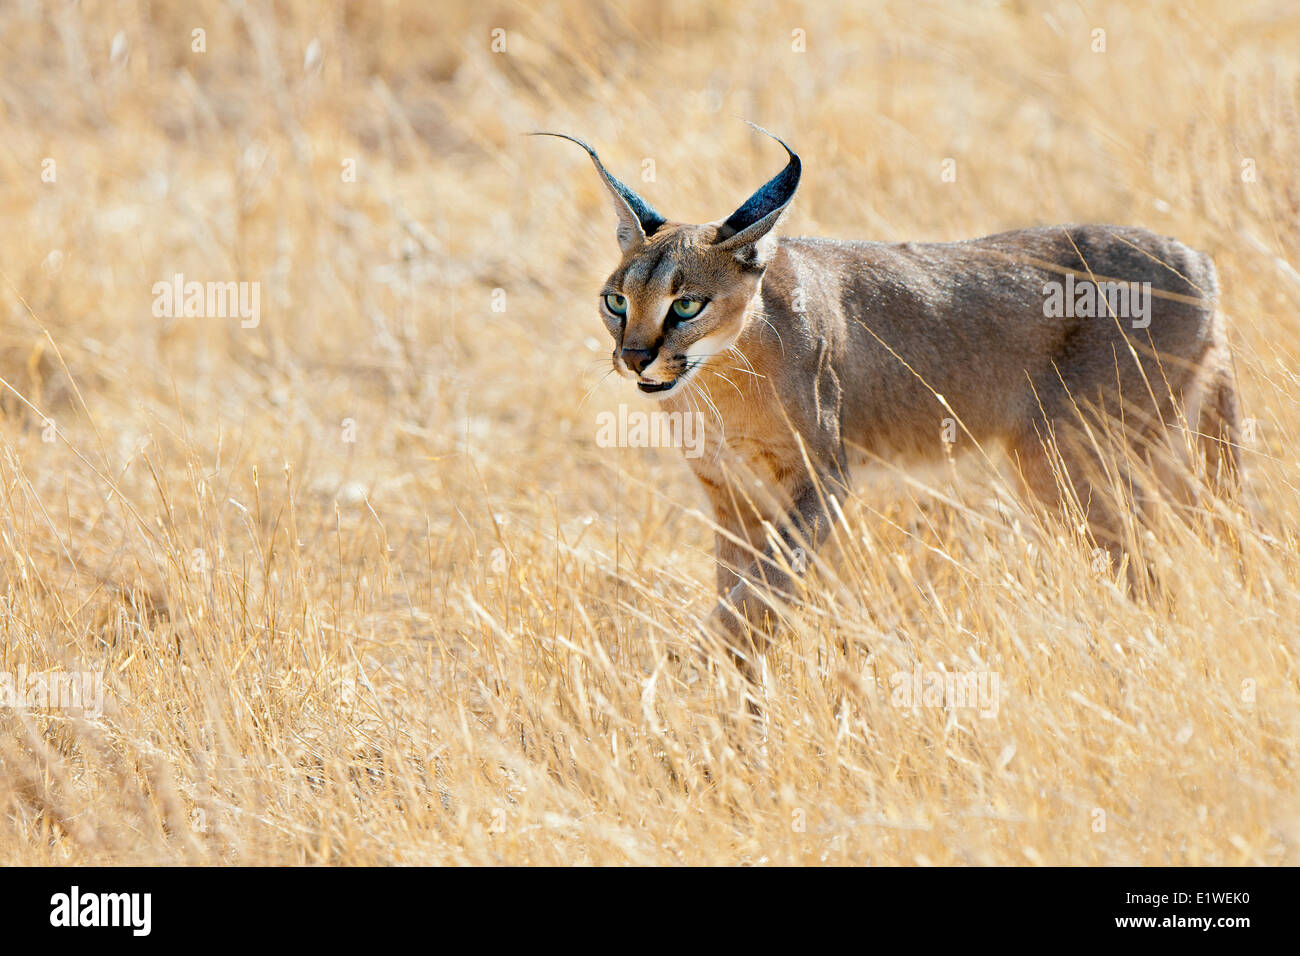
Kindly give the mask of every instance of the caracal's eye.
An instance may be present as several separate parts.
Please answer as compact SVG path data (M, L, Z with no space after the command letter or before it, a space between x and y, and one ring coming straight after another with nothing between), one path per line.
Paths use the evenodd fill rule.
M675 316L681 319L691 319L699 315L706 304L704 300L684 298L679 298L672 303L672 311Z
M612 314L619 316L625 316L627 312L627 300L625 296L615 293L604 295L604 302Z

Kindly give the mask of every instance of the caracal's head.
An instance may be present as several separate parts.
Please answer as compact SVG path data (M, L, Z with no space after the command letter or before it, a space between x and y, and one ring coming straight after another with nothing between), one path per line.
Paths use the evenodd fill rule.
M679 393L698 370L738 342L766 266L777 250L773 230L795 194L802 170L799 158L778 139L789 155L788 165L724 220L701 225L670 223L627 186L610 175L589 145L562 134L546 134L572 140L588 152L613 199L619 220L617 235L623 259L602 288L597 308L614 341L613 368L659 399Z

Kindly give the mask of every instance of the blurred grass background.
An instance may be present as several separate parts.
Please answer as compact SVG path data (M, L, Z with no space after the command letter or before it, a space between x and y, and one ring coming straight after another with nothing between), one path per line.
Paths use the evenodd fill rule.
M0 863L915 863L1196 864L1297 862L1297 461L1300 264L1300 13L1289 3L626 3L11 2L0 13L0 459L0 672L89 669L106 675L103 716L0 710ZM593 300L617 253L607 198L580 150L520 133L551 128L589 139L612 170L673 219L704 222L727 214L784 161L742 118L770 127L802 154L806 173L785 232L889 240L958 239L1041 222L1112 221L1168 233L1216 257L1252 442L1248 457L1259 530L1243 534L1241 565L1187 529L1152 547L1177 584L1177 611L1129 603L1070 541L1036 537L976 479L919 489L892 476L862 476L848 531L857 557L823 576L772 663L769 739L763 751L737 750L727 728L740 688L675 665L667 652L711 606L711 536L695 483L675 450L598 448L596 414L643 400L604 372L609 349ZM999 715L889 706L888 676L914 666L1000 675ZM261 319L154 317L152 286L179 273L189 280L260 282Z

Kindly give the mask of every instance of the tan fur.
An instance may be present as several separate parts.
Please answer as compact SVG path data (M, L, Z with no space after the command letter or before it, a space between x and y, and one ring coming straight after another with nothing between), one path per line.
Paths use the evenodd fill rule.
M680 382L661 401L666 410L702 413L709 429L704 454L688 460L712 503L717 521L717 584L721 601L712 619L738 646L767 632L764 616L772 601L793 594L792 573L802 570L798 549L822 543L838 515L829 498L845 499L851 462L862 457L908 462L943 460L942 423L954 417L965 445L1003 444L1031 497L1050 505L1059 500L1062 466L1101 546L1118 550L1122 520L1091 487L1101 465L1085 429L1122 416L1124 432L1135 447L1145 447L1183 416L1199 431L1211 472L1233 481L1241 475L1236 401L1221 315L1216 314L1217 276L1210 258L1173 240L1131 226L1075 225L1032 228L954 243L875 243L775 237L772 231L791 200L801 166L792 152L791 165L726 222L696 225L667 222L635 196L619 210L623 258L602 290L627 296L626 322L600 307L615 344L615 369L640 383ZM1069 274L1076 280L1150 282L1149 325L1141 329L1118 315L1046 318L1044 284ZM675 326L664 317L675 296L709 299L699 318ZM637 349L656 358L637 375L624 360ZM709 358L702 358L701 342L715 342Z

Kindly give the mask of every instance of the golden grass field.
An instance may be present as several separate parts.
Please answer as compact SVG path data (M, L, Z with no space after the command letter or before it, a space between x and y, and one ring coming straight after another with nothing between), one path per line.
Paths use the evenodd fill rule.
M1300 11L1275 3L626 3L598 11L580 3L8 2L0 13L0 379L0 674L100 673L104 712L0 707L0 864L1278 864L1299 862L1300 410ZM978 463L911 478L886 467L859 475L838 561L820 566L769 663L766 741L738 743L741 682L676 659L712 603L712 536L704 498L676 449L600 447L599 412L651 403L612 375L595 297L617 258L613 213L586 156L570 144L520 134L550 128L588 138L612 170L672 218L701 222L724 216L786 161L741 119L768 126L802 154L805 178L783 232L846 238L943 241L1054 221L1140 224L1211 253L1218 265L1248 429L1252 521L1223 504L1229 537L1166 521L1141 546L1168 585L1168 601L1131 601L1069 533L1022 510ZM997 712L895 704L890 676L916 668L997 675ZM154 316L155 282L259 282L261 318Z

